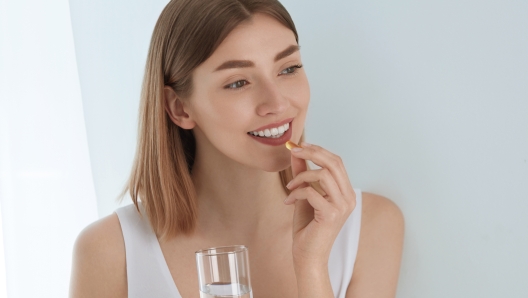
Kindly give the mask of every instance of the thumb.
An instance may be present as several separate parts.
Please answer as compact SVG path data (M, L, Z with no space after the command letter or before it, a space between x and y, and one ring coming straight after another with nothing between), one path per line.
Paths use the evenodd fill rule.
M292 154L291 155L291 163L293 178L294 178L300 173L307 170L307 165L306 160L296 157ZM327 193L323 190L318 182L312 183L307 183L305 182L300 185L302 187L312 186L317 192L323 196ZM301 147L290 141L288 141L287 144L288 149L292 149L296 147Z
M304 159L296 157L292 154L291 155L291 164L293 177L295 177L300 173L307 170L306 162Z
M296 157L292 154L291 155L291 163L293 178L294 178L300 173L307 170L307 167L306 162L304 159ZM298 147L302 147L290 141L289 140L286 144L287 148L291 150L292 149ZM303 183L303 186L307 186L306 183Z

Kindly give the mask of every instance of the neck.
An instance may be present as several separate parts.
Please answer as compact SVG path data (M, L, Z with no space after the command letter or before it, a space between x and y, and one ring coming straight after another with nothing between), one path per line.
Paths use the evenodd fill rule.
M229 241L237 241L241 243L250 243L266 234L272 233L286 228L291 225L293 216L293 205L284 205L283 200L288 196L281 183L279 172L267 172L260 169L249 167L234 161L217 151L201 154L197 149L192 174L192 178L197 192L199 212L197 230L204 237L229 237Z

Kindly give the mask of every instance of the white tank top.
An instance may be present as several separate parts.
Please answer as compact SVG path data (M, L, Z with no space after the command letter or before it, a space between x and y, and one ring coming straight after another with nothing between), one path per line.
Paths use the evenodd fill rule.
M146 216L140 216L133 203L115 210L120 222L125 244L128 291L128 298L160 297L182 298L174 282L158 241ZM355 208L343 226L334 243L329 258L329 272L332 288L336 298L344 298L351 279L358 248L361 221L362 203L362 194L360 189L354 188L357 203ZM144 215L143 205L139 204L140 209Z

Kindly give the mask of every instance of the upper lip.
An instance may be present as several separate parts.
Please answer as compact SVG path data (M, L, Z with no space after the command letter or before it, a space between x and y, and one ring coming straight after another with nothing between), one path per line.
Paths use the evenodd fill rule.
M282 121L270 124L260 127L251 131L264 131L265 129L276 128L292 121L295 118L287 118L289 119L282 120Z

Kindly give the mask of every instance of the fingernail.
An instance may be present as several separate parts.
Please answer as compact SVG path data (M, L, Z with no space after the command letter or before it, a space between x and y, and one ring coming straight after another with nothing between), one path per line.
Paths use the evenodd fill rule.
M288 199L288 197L282 202L286 204L286 202Z
M286 188L289 188L291 186L292 182L291 180L286 186Z
M295 147L297 148L292 148L291 151L296 152L302 151L303 149L304 148Z
M300 144L304 147L308 147L312 145L311 144L304 142L303 142Z

